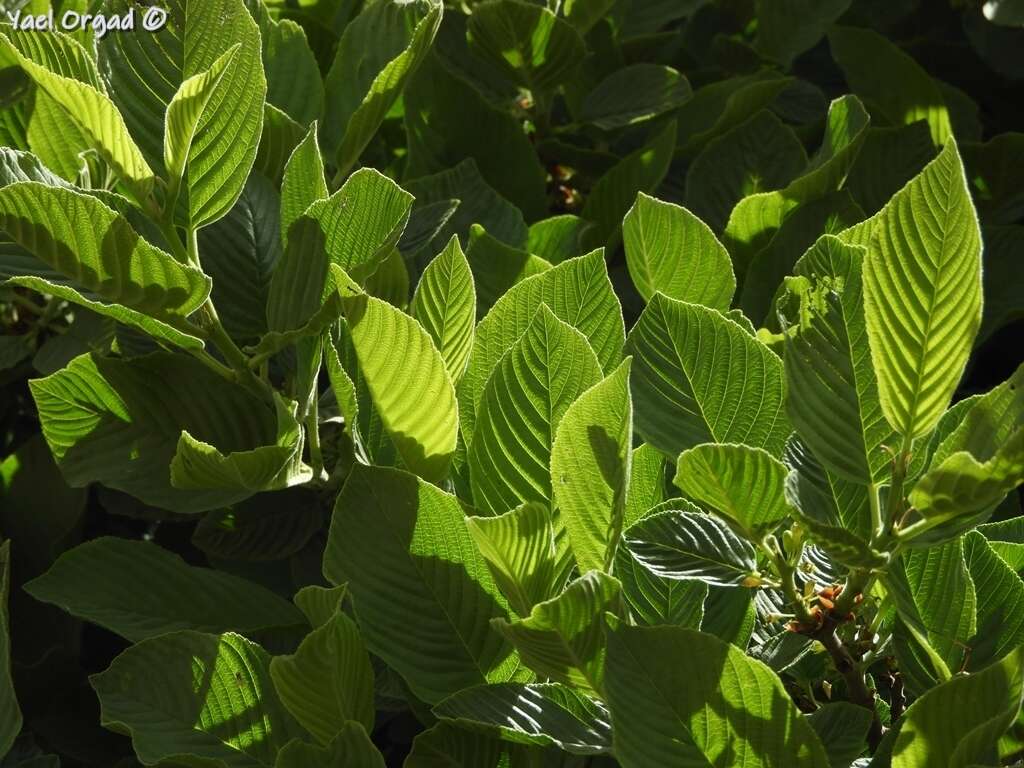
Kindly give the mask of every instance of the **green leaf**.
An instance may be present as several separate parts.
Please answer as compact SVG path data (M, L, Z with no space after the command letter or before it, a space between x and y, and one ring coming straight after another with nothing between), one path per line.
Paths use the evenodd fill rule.
M291 119L287 114L270 104L265 104L263 128L253 168L275 182L281 182L289 157L301 142L306 132L305 127Z
M822 2L811 0L788 0L767 2L759 0L757 7L758 22L756 48L763 55L788 67L798 55L815 46L833 24L850 6L850 0L829 0Z
M306 136L293 151L285 167L281 187L280 230L283 244L287 244L287 237L292 224L315 202L329 197L329 192L324 175L324 163L318 145L318 124L314 122Z
M523 250L507 245L489 234L479 225L474 224L471 228L466 257L473 274L477 296L476 315L482 318L491 307L513 286L525 279L548 270L552 267L546 261Z
M466 370L473 344L476 312L476 293L470 266L459 244L457 237L453 235L446 248L430 262L420 278L413 300L411 313L432 338L443 359L451 381L457 384Z
M593 124L604 130L613 130L645 121L674 110L691 97L692 93L688 80L673 68L649 63L638 63L617 70L603 80L583 99L580 116L582 121Z
M587 234L587 244L591 247L606 246L610 249L618 244L622 220L640 192L652 194L668 172L676 139L677 124L672 120L654 135L647 143L622 159L595 183L588 196L581 215L595 225Z
M648 511L666 499L665 464L665 456L650 444L644 443L632 450L630 479L624 513L624 526L628 527L646 515Z
M893 433L881 410L876 374L872 366L863 303L863 262L867 251L859 246L847 245L833 236L825 235L801 258L794 271L809 281L796 290L800 313L793 320L795 326L786 336L784 361L788 388L787 413L801 438L829 470L852 482L866 484L883 480L891 461L881 446L895 444Z
M731 305L736 283L729 254L706 224L683 207L660 201L641 192L622 223L627 265L634 284L643 298L648 301L657 291L674 299L707 306L725 312Z
M497 585L508 600L514 612L520 616L529 616L534 606L555 596L560 588L555 579L557 553L551 515L546 505L533 502L524 504L500 516L488 517L467 517L466 524Z
M683 450L708 441L737 442L766 449L770 453L779 455L791 429L783 411L784 378L782 360L737 324L713 309L674 300L656 293L629 334L625 352L634 356L631 382L637 429L646 441L674 459Z
M1018 575L993 549L982 534L973 530L964 537L964 557L975 587L977 603L977 633L967 642L972 651L966 666L971 671L979 670L1000 659L1024 643L1024 583Z
M482 727L496 732L507 741L544 746L552 745L571 754L590 755L611 752L611 729L606 708L600 702L570 688L556 683L525 685L516 682L475 687L458 692L435 706L432 712L441 719L458 725Z
M264 122L264 103L267 87L262 61L259 29L242 0L214 0L202 3L188 2L183 44L184 54L181 75L185 82L219 66L217 62L236 45L240 46L195 125L185 166L188 224L192 229L198 229L226 215L241 193L256 157ZM172 131L169 105L167 130Z
M553 265L584 254L582 243L587 231L591 225L579 217L571 214L564 214L544 219L531 224L526 249L529 253L539 256Z
M323 139L326 154L335 157L339 169L346 171L354 165L403 90L407 81L426 56L441 21L442 5L434 0L417 0L413 2L385 1L368 5L346 28L337 47L337 53L325 79L326 96Z
M289 228L288 243L271 281L267 309L268 323L271 330L280 332L298 329L312 318L335 288L330 272L330 266L340 267L358 283L366 279L394 249L409 218L412 196L389 179L373 169L361 169L351 176L333 196L314 201Z
M973 515L994 508L1006 495L1024 482L1024 427L1021 427L991 458L983 462L966 451L954 453L919 479L912 490L909 497L914 508L932 527L947 520Z
M552 498L551 453L558 427L571 404L599 380L601 372L598 360L583 334L561 320L544 303L523 335L499 361L485 386L468 452L471 485L475 506L485 512L497 515L526 501L550 502Z
M1016 720L1024 695L1023 648L1018 648L999 662L975 674L956 678L926 693L913 703L904 715L893 747L892 768L916 768L938 762L952 766L965 766L988 761L989 754L1001 734Z
M507 609L464 523L465 513L457 499L403 471L355 465L338 499L324 558L324 575L335 584L347 581L355 604L356 616L367 647L403 676L414 693L426 702L435 702L467 686L509 680L518 664L508 643L488 625L489 619L507 616Z
M690 505L683 500L672 500L670 504L681 506L682 510L670 510L647 516L638 521L623 534L623 546L638 563L661 578L680 580L697 580L717 586L752 586L760 580L755 552L752 546L734 533L726 524L700 511L687 509Z
M254 15L260 25L263 49L262 54L267 81L266 101L286 113L302 125L308 125L322 113L324 98L324 88L318 64L303 27L291 19L272 20L261 5Z
M565 526L577 565L582 573L592 570L610 571L624 522L624 513L629 482L632 441L632 404L629 388L629 375L631 360L627 358L614 372L578 397L569 407L558 427L551 450L551 482L555 505L559 511L559 521Z
M804 768L829 768L829 761L813 729L797 710L779 678L766 665L746 657L741 650L704 633L676 627L639 628L622 625L609 631L606 685L613 726L615 755L625 768L645 768L656 765L700 766L727 765L731 768L760 768L766 765L783 765Z
M933 142L937 146L942 147L953 134L943 94L934 80L909 56L880 34L868 29L836 26L829 33L829 41L834 59L843 71L852 90L859 95L892 125L911 124L922 119L928 121Z
M565 81L575 70L585 53L584 43L574 28L546 8L518 0L488 0L475 6L467 26L467 35L470 48L499 69L510 79L533 92L534 97L554 89Z
M261 647L231 632L220 636L183 630L142 641L120 654L104 672L91 676L90 681L100 700L102 725L130 736L139 761L150 765L166 759L193 765L227 765L239 768L271 768L279 751L288 741L303 734L276 697L269 673L270 657Z
M70 117L74 125L140 200L146 200L153 187L155 175L132 138L118 109L97 83L82 82L74 76L80 74L81 61L77 62L74 73L66 65L66 61L59 62L65 66L56 67L57 62L47 55L42 62L36 59L42 51L31 41L32 32L17 33L9 31L0 34L0 39L6 43L6 50L44 93L60 108L65 118Z
M955 143L949 142L934 161L896 195L875 219L864 274L865 313L873 363L878 377L882 409L891 426L908 440L929 432L946 409L964 368L981 321L981 289L980 232Z
M707 146L710 141L746 121L753 115L769 106L792 82L791 78L780 77L768 69L755 74L714 82L699 88L688 102L682 106L678 115L680 128L677 153L684 159L693 159Z
M870 120L864 107L856 97L848 95L834 100L830 105L822 143L818 151L811 159L806 171L787 185L784 189L750 195L739 202L731 213L724 234L724 241L732 255L738 276L742 283L748 268L782 228L784 223L804 206L824 197L840 188L855 160L865 137Z
M262 491L279 490L308 482L312 477L312 470L302 462L303 433L296 419L297 406L294 401L285 401L275 393L274 399L277 418L277 436L272 444L259 446L251 450L225 453L208 443L196 438L186 429L182 431L170 468L171 485L178 489L198 491L217 490L236 492L246 495Z
M746 196L784 187L808 167L806 151L792 129L785 125L770 109L762 109L745 121L710 141L694 160L687 172L685 200L690 209L716 232L724 230L734 206Z
M192 154L192 144L205 113L216 95L218 103L225 96L220 87L232 67L241 45L236 43L215 61L210 68L190 77L183 82L168 105L165 122L164 165L167 173L168 189L165 204L165 210L173 210L183 185L188 192L192 189L191 178L186 179L186 171L197 158Z
M343 726L340 733L325 747L316 746L297 739L291 741L280 750L273 768L386 768L383 757L361 724L354 721L348 721Z
M24 266L25 272L8 279L8 283L56 295L183 347L200 348L204 345L185 318L204 303L210 292L211 281L197 269L179 263L141 237L123 217L92 196L36 182L19 182L0 188L0 228L35 258Z
M322 744L329 744L345 727L347 721L357 721L371 733L374 720L373 671L356 624L343 613L337 612L330 620L307 635L293 655L275 657L271 662L269 670L276 691L287 710Z
M523 662L541 677L593 692L601 692L604 673L605 642L604 637L604 614L609 611L618 613L620 586L615 579L598 571L590 571L571 583L556 597L534 606L528 617L509 622L501 618L493 620L493 625L516 647Z
M867 215L872 216L884 207L890 198L912 178L917 175L936 154L927 122L920 120L905 126L869 128L860 152L849 173L844 186Z
M454 389L441 356L427 332L411 317L381 300L363 295L344 300L345 316L361 371L384 426L407 467L428 481L437 482L445 477L456 446L458 430L458 409Z
M78 488L94 481L131 494L149 504L174 511L192 513L220 507L251 496L251 491L218 489L189 491L172 487L169 468L183 431L228 455L275 444L279 425L274 410L241 388L233 386L190 357L162 352L126 360L83 355L50 377L33 380L30 385L40 416L43 433L68 483ZM163 384L154 388L154 380Z
M0 755L6 755L20 732L22 724L22 714L17 701L12 677L8 603L10 589L11 541L7 540L0 544Z
M64 553L46 573L26 584L27 591L36 599L59 606L74 615L104 627L133 642L184 629L216 633L232 630L244 632L263 628L303 623L302 614L286 601L262 587L238 577L210 569L188 565L179 557L151 543L101 536Z
M872 721L872 712L861 706L843 700L825 704L807 716L807 720L816 732L828 755L831 768L848 768L865 751L868 732Z
M578 258L568 260L541 274L527 279L517 284L499 299L477 327L469 365L459 389L461 426L465 437L468 441L473 433L476 415L487 381L498 362L523 335L542 304L546 305L558 318L574 327L586 337L604 371L609 372L621 361L624 331L620 304L610 281L602 250L597 250Z
M738 303L745 314L752 318L764 318L763 324L773 329L777 327L778 317L772 310L782 283L793 273L800 258L820 237L830 234L837 235L864 218L863 213L846 190L840 190L825 195L800 206L787 216L762 249L755 254L746 271Z
M1021 388L1024 372L1021 366L1009 379L969 405L967 413L957 427L935 448L929 469L916 483L909 495L910 502L930 528L955 519L970 519L972 515L989 512L1010 492L1024 481L1024 399Z
M708 586L700 581L671 578L657 573L634 556L627 542L618 549L615 565L615 573L622 585L623 594L637 623L648 626L665 625L685 627L696 629L700 627L704 616L704 603L708 593ZM689 506L685 500L675 499L675 503Z
M474 224L480 224L494 237L514 247L521 247L527 242L528 230L521 211L500 194L484 179L474 158L468 158L449 169L408 182L405 187L414 195L420 208L444 202L447 207L454 200L459 202L455 211L430 241L429 258L441 250L453 234L457 234L463 244L468 243L469 229Z
M236 204L226 216L199 232L198 241L204 270L213 280L212 298L225 329L233 338L249 342L254 341L267 331L266 304L273 272L282 255L278 194L273 184L257 171L250 175Z
M763 449L746 445L707 443L684 451L679 458L674 483L689 497L711 508L753 535L766 533L780 521L793 512L784 493L788 471L785 465Z
M1024 132L1006 132L993 137L985 143L965 142L963 146L963 157L979 214L986 224L1013 224L1019 220L1024 209L1024 195L1012 170L1024 154Z
M963 544L959 539L941 545L908 551L902 556L902 567L892 566L886 583L892 592L899 616L928 646L926 653L935 653L948 670L955 671L962 667L966 658L968 643L976 632L976 590L965 561ZM897 656L904 660L897 643Z

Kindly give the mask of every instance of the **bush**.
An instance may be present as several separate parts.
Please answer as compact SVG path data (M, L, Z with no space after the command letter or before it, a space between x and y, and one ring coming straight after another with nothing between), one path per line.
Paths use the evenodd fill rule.
M373 767L885 767L1009 765L1024 755L1024 526L1018 487L1024 481L1023 168L1021 3L717 0L494 0L441 4L439 0L173 0L161 9L113 0L87 18L84 3L64 0L48 30L37 3L19 3L0 30L0 380L0 581L0 765L11 766Z

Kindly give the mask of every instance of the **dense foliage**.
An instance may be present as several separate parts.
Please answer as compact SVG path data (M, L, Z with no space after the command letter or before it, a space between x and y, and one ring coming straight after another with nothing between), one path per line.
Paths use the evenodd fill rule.
M0 767L184 765L205 768L573 768L1010 766L1024 756L1024 525L1018 487L1024 479L1024 139L1024 9L1009 0L481 0L169 0L166 26L143 31L147 2L64 0L55 12L97 10L135 29L38 29L46 3L7 0L0 38L0 612Z

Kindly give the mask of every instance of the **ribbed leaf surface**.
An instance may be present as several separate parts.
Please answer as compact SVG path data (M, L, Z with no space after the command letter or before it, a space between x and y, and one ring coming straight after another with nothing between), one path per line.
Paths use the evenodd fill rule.
M967 664L969 671L979 670L1000 659L1024 643L1024 584L1016 572L997 553L981 533L973 530L964 537L964 556L972 580L975 586L977 605L977 632L970 642L972 652Z
M611 713L616 757L625 768L647 768L651 766L761 768L766 765L784 765L799 768L829 768L829 762L815 732L793 704L780 679L764 664L746 657L742 650L704 633L673 627L645 628L622 626L609 632L606 685Z
M250 496L252 491L212 490L187 491L171 487L169 467L183 431L227 454L273 444L277 436L277 417L272 409L244 390L230 384L190 357L165 352L127 360L81 355L56 374L30 382L42 424L43 433L68 483L78 487L96 481L129 493L154 506L181 512L197 512L219 507Z
M362 374L384 426L407 467L428 481L438 482L445 477L456 446L458 430L458 409L454 389L441 356L427 332L413 318L382 300L363 295L344 300L345 317Z
M551 453L557 429L570 405L601 377L597 358L582 334L556 317L546 305L542 305L520 340L513 345L494 370L484 391L468 454L472 491L475 505L485 513L499 514L528 500L550 504L552 498Z
M330 621L312 631L302 642L294 654L273 658L269 670L277 693L286 708L321 744L329 744L345 727L347 721L357 721L371 733L374 721L373 670L357 626L345 613L337 612Z
M591 571L572 583L557 597L535 606L528 617L510 622L495 620L496 627L517 649L523 662L541 677L591 691L601 692L604 673L604 613L616 613L619 605L620 586L616 580L598 571Z
M91 83L76 79L82 75L80 55L70 61L60 61L72 51L71 47L58 51L43 51L38 41L31 42L36 33L3 34L7 50L36 84L73 122L89 143L142 201L148 196L154 184L154 174L132 138L118 109L96 82Z
M324 163L318 145L318 128L315 121L308 133L291 154L285 167L281 185L281 223L280 227L282 240L286 242L291 225L316 201L329 197L329 191L325 179Z
M616 556L615 573L622 585L623 595L637 624L648 626L666 625L698 629L702 624L704 613L704 602L708 595L708 588L705 583L693 580L681 580L660 575L634 557L628 546L621 546ZM675 501L684 503L680 498Z
M166 760L202 765L216 764L236 768L272 768L279 750L291 739L302 736L302 730L287 713L274 692L268 669L271 658L261 647L236 634L218 635L186 631L157 636L136 644L118 656L107 670L89 679L100 700L102 725L131 734L134 749L144 765Z
M485 725L497 728L503 738L509 741L542 746L554 745L571 754L587 755L611 752L611 729L607 710L602 703L561 684L527 684L506 683L470 688L455 694L434 707L432 712L442 719L461 724Z
M507 609L464 524L465 514L459 500L400 470L355 466L338 498L324 560L324 573L334 584L347 581L356 606L356 616L368 648L401 674L419 698L434 703L467 686L509 680L519 663L509 645L489 624L490 618L507 617Z
M215 446L194 437L187 430L182 432L170 468L171 483L175 488L198 491L217 489L227 491L236 491L246 495L262 491L280 490L307 482L312 478L312 470L302 462L303 433L296 419L296 405L294 401L285 401L275 394L277 433L274 443L259 446L248 451L222 452Z
M857 157L866 136L870 118L862 103L855 96L847 95L834 100L830 105L823 139L818 151L811 159L804 173L789 183L784 189L750 195L739 202L731 213L724 234L724 241L732 254L738 277L742 284L748 269L762 251L771 244L773 236L782 229L784 222L803 206L818 200L839 189Z
M637 429L647 441L674 459L683 450L705 442L740 442L780 454L790 429L783 410L784 379L782 361L744 329L715 310L674 300L656 293L629 334L626 351L634 357L631 381Z
M679 580L696 580L719 586L747 586L757 581L759 577L755 550L722 522L702 512L672 510L651 515L638 521L623 534L623 546L638 563L660 577Z
M544 503L530 502L502 515L491 517L469 517L465 522L481 554L486 561L496 583L518 616L528 616L535 605L555 596L560 586L555 583L557 555L550 511Z
M949 142L937 158L895 196L875 219L864 274L865 311L874 367L878 377L882 409L890 424L908 440L929 432L949 404L967 360L981 321L981 290L980 231L955 143Z
M185 178L186 167L190 160L191 145L206 110L214 98L224 98L217 91L232 66L241 46L238 42L218 57L209 68L184 80L168 105L165 119L164 164L168 177L169 187L165 206L171 208L176 205L180 188Z
M104 627L134 642L170 632L186 629L217 633L232 630L241 631L303 623L303 616L294 606L268 590L244 579L208 568L187 565L181 558L154 544L101 536L64 553L46 573L25 586L35 599L57 605L76 616Z
M648 300L658 291L668 297L727 311L731 305L736 283L729 254L706 224L683 207L660 201L641 193L624 219L623 230L627 265L633 281L641 295Z
M703 444L683 452L679 458L674 483L689 497L709 507L751 533L767 531L792 511L786 499L784 490L788 471L784 464L762 449L738 444Z
M452 382L457 384L465 371L473 345L476 310L476 295L472 272L457 238L454 234L445 249L430 262L424 271L417 286L411 312L432 338L443 359Z
M551 479L555 505L559 511L559 520L565 527L580 572L592 570L610 571L624 522L626 498L630 479L633 413L629 385L630 362L628 358L609 376L585 392L568 408L557 430L551 453Z
M939 764L964 768L971 765L986 762L992 748L1004 731L1017 719L1024 695L1024 649L1018 648L999 662L978 673L954 679L926 693L911 705L905 714L893 748L892 768L911 768Z
M510 753L519 754L520 748L491 736L443 722L421 733L414 739L411 751L402 768L507 768L510 764Z
M881 445L894 443L891 429L881 412L877 379L872 365L863 305L863 262L866 251L858 246L845 245L835 237L825 236L798 262L795 272L811 281L799 295L799 317L792 333L787 335L784 358L788 389L787 412L802 439L829 470L853 482L867 484L883 477L890 462Z
M597 356L603 370L609 373L621 360L624 331L621 308L609 278L603 252L596 250L578 258L570 259L541 274L527 279L516 285L500 298L477 327L469 365L459 389L462 430L468 441L473 432L476 411L483 395L485 385L498 362L526 331L542 303L559 318L584 335Z
M186 330L185 318L205 302L210 290L210 280L198 270L179 263L141 237L123 217L93 197L65 188L25 181L0 188L0 228L46 267L31 267L32 273L11 278L9 282L57 295L125 323L131 324L157 337L185 347L202 347L202 342Z
M272 275L282 255L280 235L279 197L275 186L260 173L251 173L236 204L226 216L201 230L198 237L203 269L213 280L212 298L216 305L219 317L231 336L241 342L252 342L267 330L266 305Z
M259 29L242 0L187 0L182 75L186 80L214 68L217 61L236 44L240 44L237 54L211 94L199 119L189 146L185 170L189 224L197 229L218 219L229 211L239 196L255 160L262 133L267 86L262 61Z

